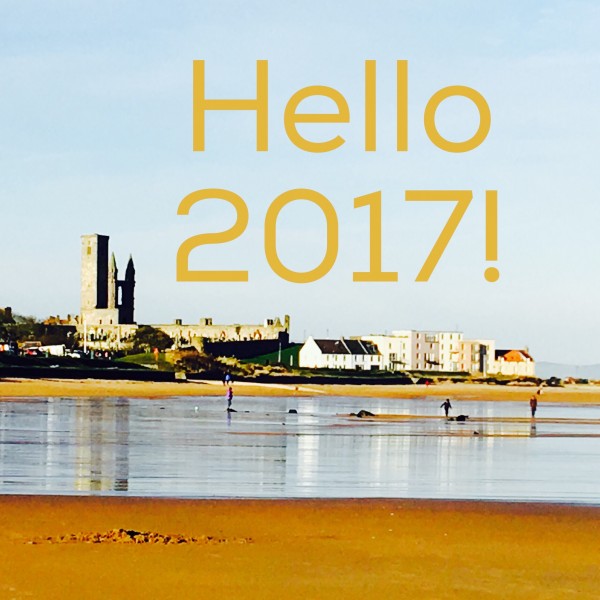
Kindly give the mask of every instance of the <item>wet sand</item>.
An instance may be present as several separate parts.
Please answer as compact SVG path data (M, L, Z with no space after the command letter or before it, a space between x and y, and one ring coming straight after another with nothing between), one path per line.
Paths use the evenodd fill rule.
M598 565L600 508L562 505L414 500L176 500L106 497L4 496L0 498L0 598L233 598L237 599L324 598L495 598L512 599L597 598L600 581ZM304 386L235 384L236 395L268 396L303 395L335 395L398 398L442 396L464 400L526 401L536 388L453 384L425 386ZM219 382L178 384L107 381L0 380L0 398L124 396L150 398L224 394ZM120 528L141 533L180 536L193 543L125 543L108 539L96 544L86 541ZM541 402L600 403L600 388L591 385L544 390Z
M0 496L0 598L234 598L238 599L323 598L537 598L598 598L600 575L597 562L600 509L554 505L390 500L202 501L68 497ZM120 528L163 534L181 534L205 542L169 544L103 542L27 543L37 539L68 534L103 532ZM203 536L218 538L210 543Z
M445 383L427 386L423 385L313 385L309 384L295 385L282 383L266 384L237 382L233 385L236 396L341 396L395 398L415 398L428 396L447 397L459 400L496 401L528 401L537 388L533 386L505 386L481 384ZM222 382L197 382L175 383L95 380L24 379L8 378L0 380L0 398L39 397L115 397L162 398L170 396L218 396L226 394ZM539 403L550 402L600 404L600 385L571 385L560 388L544 388Z

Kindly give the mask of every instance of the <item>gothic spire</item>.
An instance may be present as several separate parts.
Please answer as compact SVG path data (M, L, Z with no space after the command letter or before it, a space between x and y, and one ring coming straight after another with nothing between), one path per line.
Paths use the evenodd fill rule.
M135 269L133 259L131 255L130 254L125 273L125 280L128 281L133 281L135 278Z

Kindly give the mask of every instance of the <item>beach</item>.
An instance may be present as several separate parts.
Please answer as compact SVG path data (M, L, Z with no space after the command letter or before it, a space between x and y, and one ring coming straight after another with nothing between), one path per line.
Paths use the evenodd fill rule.
M391 398L448 397L460 400L495 401L528 401L538 388L531 385L493 385L474 383L443 383L428 385L344 385L286 384L283 378L281 383L234 382L233 386L236 396L343 396ZM190 381L183 383L88 379L82 380L0 378L0 398L39 397L112 397L165 398L172 396L225 396L225 387L221 381ZM550 402L600 404L600 385L571 385L563 387L543 387L539 403Z
M0 598L231 598L246 599L295 598L537 598L597 598L600 580L597 562L600 509L557 505L397 500L306 500L298 501L172 500L109 498L0 496ZM102 532L120 528L145 532L196 537L197 543L141 543L58 541L63 535Z
M0 598L282 598L523 598L598 598L600 575L597 565L600 507L522 502L497 502L390 499L187 499L144 497L101 496L1 495L0 505ZM222 382L158 383L86 380L77 381L0 379L0 399L11 400L41 398L90 398L96 405L101 397L162 398L161 407L177 396L225 396ZM330 396L334 408L337 396L398 398L447 397L457 401L527 401L536 387L441 384L426 386L305 386L234 383L236 396ZM598 386L570 386L544 389L539 403L600 404Z

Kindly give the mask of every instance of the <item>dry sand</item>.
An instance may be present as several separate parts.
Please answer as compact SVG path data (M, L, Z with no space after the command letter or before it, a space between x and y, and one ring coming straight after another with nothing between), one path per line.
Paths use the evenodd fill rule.
M461 598L545 599L568 598L594 599L600 596L600 508L536 504L374 500L231 501L29 496L0 496L0 598L80 598L93 600L99 598L322 599ZM108 396L157 397L223 394L223 384L205 383L178 384L100 381L0 380L0 399L39 396ZM389 386L271 386L235 384L237 395L332 395L380 396L404 398L433 395L465 400L527 400L534 389L475 385ZM194 543L161 543L85 542L117 528L171 536L179 535ZM545 390L540 402L600 402L600 388L585 386ZM73 535L81 539L60 543L60 537Z
M488 598L519 599L598 598L600 587L599 553L600 509L543 505L389 500L218 501L0 496L0 598L212 598L259 599L304 598L318 599L379 598ZM106 531L119 528L192 537L205 542L169 544L103 542L29 543L46 537ZM218 538L210 543L204 536Z
M236 382L233 387L237 396L344 396L400 398L415 398L429 396L448 397L459 400L496 401L528 401L537 388L533 386L505 386L481 384L446 383L427 386L423 385L316 385L310 384L294 385L281 383L267 384ZM224 396L225 388L221 382L208 381L177 383L95 380L27 379L7 378L0 380L0 398L53 397L111 397L120 396L150 398L163 398L171 396ZM563 388L544 388L539 402L589 403L600 404L600 385L571 385Z

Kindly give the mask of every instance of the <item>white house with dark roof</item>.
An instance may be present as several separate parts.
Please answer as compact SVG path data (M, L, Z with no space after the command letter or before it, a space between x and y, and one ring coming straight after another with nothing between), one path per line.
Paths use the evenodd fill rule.
M309 337L299 351L299 367L304 368L317 368L359 370L377 370L381 368L381 355L375 344L364 340L342 338L338 340L328 339L316 339Z

